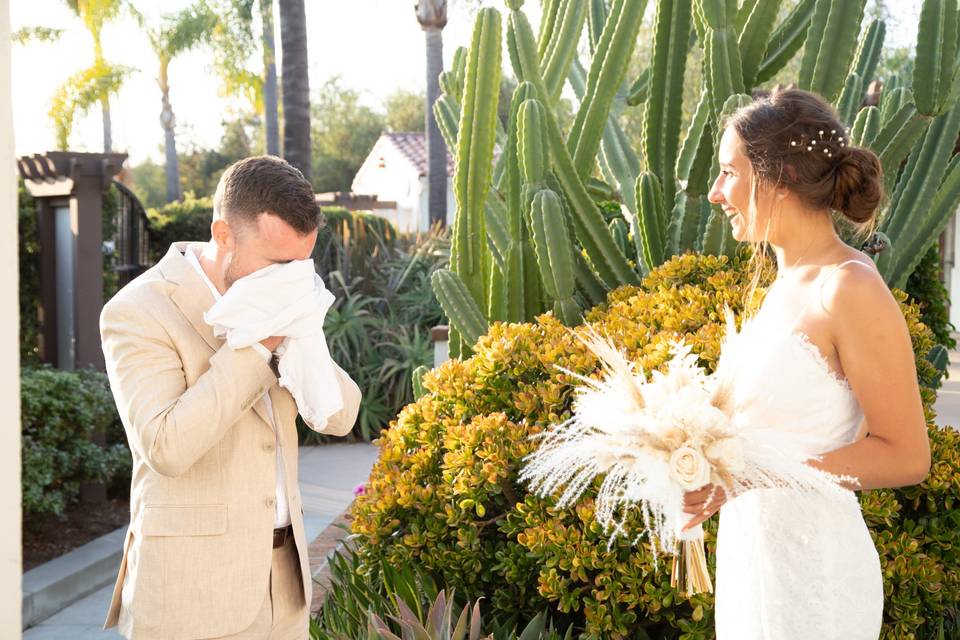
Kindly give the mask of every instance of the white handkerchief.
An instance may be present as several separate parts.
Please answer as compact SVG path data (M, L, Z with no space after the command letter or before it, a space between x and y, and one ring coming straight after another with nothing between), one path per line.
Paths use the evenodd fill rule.
M214 335L225 339L232 350L249 347L271 336L285 336L284 343L278 348L280 384L291 393L303 418L312 429L322 431L329 417L343 408L343 400L323 330L324 317L335 300L315 271L313 260L301 260L266 267L236 281L219 301L204 314L204 320L213 327Z

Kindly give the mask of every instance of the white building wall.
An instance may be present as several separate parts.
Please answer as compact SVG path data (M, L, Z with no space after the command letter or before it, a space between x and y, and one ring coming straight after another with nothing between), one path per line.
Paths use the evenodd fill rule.
M419 180L421 192L418 226L420 232L429 230L429 203L428 180L426 176L421 176ZM447 183L446 210L446 223L448 227L452 227L456 211L456 203L453 188L453 178L448 176Z
M398 204L396 210L378 209L373 212L390 220L400 232L416 231L420 206L420 189L418 173L406 158L391 144L382 137L376 144L355 177L351 188L354 193L368 195L376 195L380 201L394 201Z
M359 170L351 186L353 193L368 195L376 195L380 201L394 201L398 204L395 210L379 209L373 212L392 221L399 232L423 232L429 229L428 185L426 176L420 176L417 168L387 139L381 136ZM452 226L456 212L456 204L453 188L453 177L447 177L447 225Z

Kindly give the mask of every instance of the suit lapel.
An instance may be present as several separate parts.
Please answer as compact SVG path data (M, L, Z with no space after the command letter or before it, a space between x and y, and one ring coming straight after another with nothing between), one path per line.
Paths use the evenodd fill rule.
M176 304L193 328L216 353L224 344L225 340L216 337L211 326L204 321L203 314L212 307L215 301L211 292L205 282L183 255L191 242L178 242L173 244L158 266L165 279L176 285L171 295L171 300ZM273 426L262 397L253 406L254 410L269 426Z

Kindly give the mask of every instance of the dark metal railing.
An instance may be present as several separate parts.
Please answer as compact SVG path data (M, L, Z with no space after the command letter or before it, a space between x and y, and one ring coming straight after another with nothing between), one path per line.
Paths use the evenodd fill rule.
M135 278L149 267L149 239L150 223L143 206L134 193L116 179L113 184L120 196L119 201L115 252L117 257L116 270L118 274L119 286L122 287Z

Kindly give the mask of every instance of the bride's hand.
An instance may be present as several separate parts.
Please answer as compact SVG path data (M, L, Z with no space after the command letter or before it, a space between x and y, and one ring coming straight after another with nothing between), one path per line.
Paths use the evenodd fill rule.
M684 496L684 512L695 516L683 527L682 531L688 530L702 523L716 513L727 500L727 496L723 487L709 484L695 491L686 492Z

